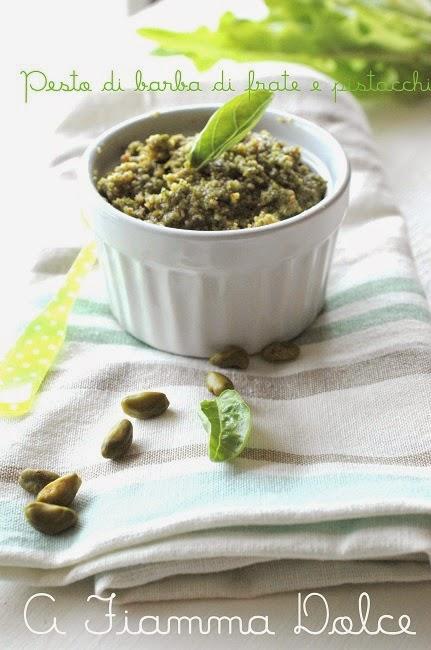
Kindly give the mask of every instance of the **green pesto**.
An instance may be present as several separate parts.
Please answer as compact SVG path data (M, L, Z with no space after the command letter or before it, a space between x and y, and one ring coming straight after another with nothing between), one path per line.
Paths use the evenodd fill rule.
M296 215L318 203L325 195L327 182L303 162L300 149L278 141L265 131L251 133L216 159L197 169L190 166L189 157L194 138L181 135L155 134L142 141L131 142L121 157L120 164L97 182L97 189L112 205L131 217L168 227L208 231L231 230L262 226L284 220Z

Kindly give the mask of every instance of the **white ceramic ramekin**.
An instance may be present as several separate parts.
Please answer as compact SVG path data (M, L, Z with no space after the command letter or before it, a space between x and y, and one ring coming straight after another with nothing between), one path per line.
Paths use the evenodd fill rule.
M115 165L129 142L159 132L193 134L201 130L218 105L196 105L146 114L126 121L107 131L90 145L84 155L80 174L84 208L93 225L113 313L124 329L151 346L177 354L204 358L230 344L241 345L254 354L271 341L293 339L310 324L322 308L329 268L338 231L348 204L349 164L342 147L326 130L302 118L268 110L256 128L266 128L276 138L302 148L304 160L328 181L327 195L319 204L288 220L263 227L245 230L210 232L174 229L158 226L126 216L98 194L93 181Z

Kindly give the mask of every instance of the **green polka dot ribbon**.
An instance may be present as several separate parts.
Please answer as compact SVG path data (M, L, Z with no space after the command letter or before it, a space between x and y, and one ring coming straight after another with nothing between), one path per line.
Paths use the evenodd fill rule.
M25 414L31 409L39 388L47 373L53 365L58 354L65 340L68 318L78 294L82 281L91 269L96 259L95 242L84 247L78 255L66 276L65 282L56 295L36 318L30 322L22 334L0 363L0 416L5 417L21 416Z

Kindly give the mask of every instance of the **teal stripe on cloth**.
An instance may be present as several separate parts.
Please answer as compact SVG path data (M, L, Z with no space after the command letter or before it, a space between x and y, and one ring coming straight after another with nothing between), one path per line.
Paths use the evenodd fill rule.
M386 307L378 308L353 317L314 327L307 330L296 339L299 344L305 344L317 343L371 328L383 324L405 320L414 320L429 323L431 320L431 315L427 308L421 307L416 305L400 303L401 304L390 305Z
M112 317L112 313L109 305L110 304L81 298L78 298L75 303L73 311L75 314L82 315L106 315Z
M383 294L401 292L417 294L424 297L425 295L421 287L415 279L400 277L392 277L380 279L372 280L350 288L328 297L325 303L324 310L329 311L354 302Z
M67 331L67 340L71 341L95 343L96 344L106 344L125 345L143 347L150 347L145 344L123 330L114 330L106 328L85 326L69 325Z
M297 341L301 344L308 344L320 342L367 329L383 324L405 320L414 320L429 323L431 319L430 313L427 308L411 304L401 303L371 310L356 316L311 328L298 337ZM72 325L67 328L67 340L103 344L111 344L141 346L146 345L124 331L113 330L108 328Z
M204 517L208 513L212 528L230 525L261 524L260 513L268 517L272 511L286 509L286 523L305 523L310 513L318 513L322 520L330 507L330 518L342 520L343 509L349 512L349 519L377 515L370 510L370 504L377 503L379 509L391 507L395 510L406 510L409 503L412 510L423 511L425 505L431 515L431 477L400 476L392 474L374 475L362 473L343 473L296 477L273 475L263 476L248 472L237 464L230 464L212 471L160 479L146 479L144 471L139 482L103 490L92 498L85 496L85 481L75 504L81 520L77 528L57 537L47 537L32 529L26 522L18 499L0 501L0 557L5 554L24 553L29 549L53 552L71 550L74 559L79 559L79 548L82 543L82 556L88 556L89 547L115 539L125 533L157 528L157 522L172 518L179 522L195 518L198 527L206 528ZM236 517L230 522L227 516L233 507ZM334 521L333 526L336 533L338 523Z

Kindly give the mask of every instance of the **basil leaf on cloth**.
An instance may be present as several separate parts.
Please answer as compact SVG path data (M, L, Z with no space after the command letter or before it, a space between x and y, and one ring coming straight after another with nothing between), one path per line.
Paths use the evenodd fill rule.
M210 435L209 446L209 456L212 461L217 462L230 460L238 456L246 446L251 430L251 414L249 406L245 403L237 391L233 390L226 390L213 400L205 400L201 402L199 414L205 428Z

